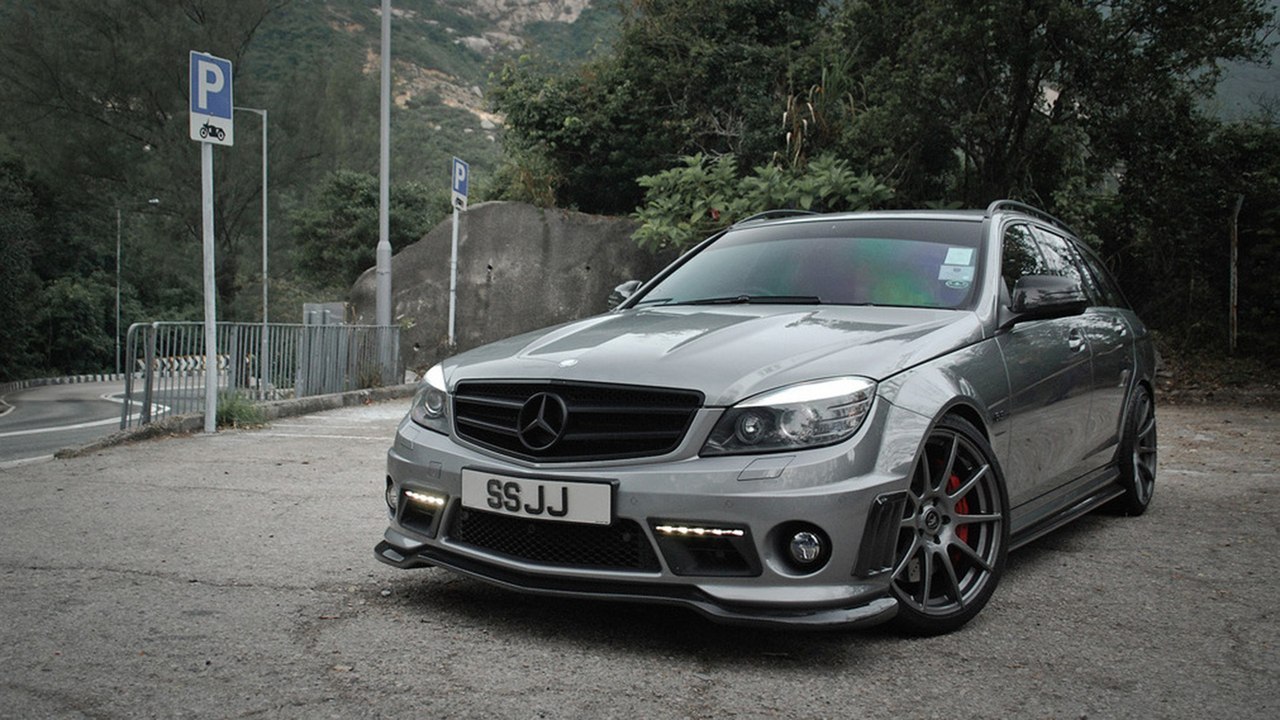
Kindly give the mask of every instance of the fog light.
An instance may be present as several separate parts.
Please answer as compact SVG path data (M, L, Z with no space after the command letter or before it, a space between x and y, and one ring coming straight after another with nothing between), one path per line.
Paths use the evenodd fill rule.
M398 502L398 489L393 480L389 476L386 481L385 500L389 508L393 512L396 510Z
M795 533L788 544L791 557L798 566L809 566L816 562L823 556L825 547L821 538L814 533L806 530Z

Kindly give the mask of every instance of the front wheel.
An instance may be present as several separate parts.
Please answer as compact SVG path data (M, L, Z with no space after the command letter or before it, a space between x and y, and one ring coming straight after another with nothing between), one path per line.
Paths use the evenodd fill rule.
M1004 568L1008 543L1008 503L1003 477L990 445L974 426L959 417L944 417L930 433L914 469L905 510L901 521L891 589L900 606L895 622L899 629L912 634L935 635L956 630L977 615L993 594Z

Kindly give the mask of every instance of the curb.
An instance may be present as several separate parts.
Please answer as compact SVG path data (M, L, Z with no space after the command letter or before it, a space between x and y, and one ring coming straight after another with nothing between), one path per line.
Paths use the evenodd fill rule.
M399 385L262 403L258 405L262 410L266 421L352 406L369 404L411 397L417 390L417 384L404 384ZM85 445L61 449L54 453L54 459L64 459L78 457L118 445L164 436L194 434L202 431L204 427L204 412L172 416L160 421L136 428L118 432Z
M111 382L124 380L129 373L98 373L96 374L88 374L68 376L27 379L0 384L0 395L23 389L53 385L73 384L93 382Z

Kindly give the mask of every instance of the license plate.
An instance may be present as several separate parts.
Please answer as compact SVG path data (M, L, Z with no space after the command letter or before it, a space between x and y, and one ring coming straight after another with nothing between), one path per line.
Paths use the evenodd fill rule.
M514 477L465 469L462 472L462 506L474 509L535 519L575 523L606 525L612 523L612 485L601 482L574 482Z

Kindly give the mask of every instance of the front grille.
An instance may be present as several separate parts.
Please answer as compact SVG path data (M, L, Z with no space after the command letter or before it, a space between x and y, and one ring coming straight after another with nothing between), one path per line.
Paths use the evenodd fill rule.
M608 526L539 521L480 511L460 509L451 524L449 535L453 541L521 560L560 566L614 570L657 571L659 567L656 555L639 525L632 520L618 519Z
M455 389L453 401L455 430L460 437L508 455L536 461L566 461L634 458L662 455L678 447L704 397L698 392L634 386L554 382L522 382L490 383L462 382ZM553 429L562 433L551 443L552 433L521 436L521 413L531 401L544 394L553 396L563 402L563 423ZM551 417L553 426L562 418Z

